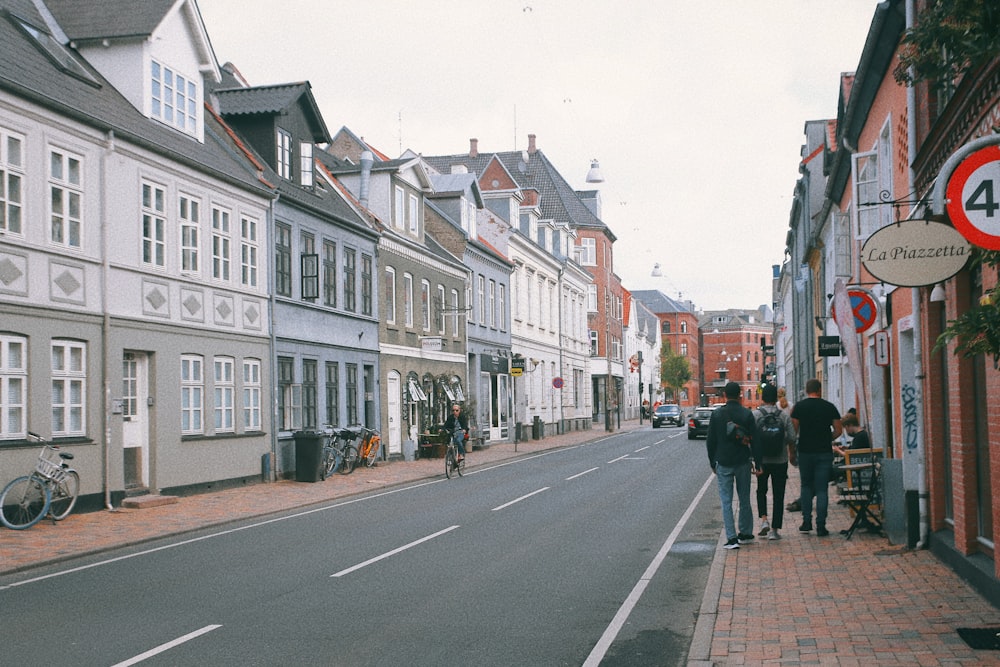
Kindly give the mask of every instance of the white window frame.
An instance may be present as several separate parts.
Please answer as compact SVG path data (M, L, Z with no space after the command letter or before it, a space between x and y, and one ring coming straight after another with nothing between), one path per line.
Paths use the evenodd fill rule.
M591 282L587 287L587 308L588 312L598 312L598 286Z
M476 293L478 305L478 324L485 326L486 324L486 311L485 288L485 276L480 273L477 277L477 293Z
M8 132L0 127L0 233L23 236L24 204L23 194L25 177L24 161L25 157L24 152L25 140L23 136Z
M496 328L497 323L496 304L496 281L491 278L488 282L488 304L487 308L489 315L489 323L490 327Z
M408 199L408 208L407 215L410 234L418 234L419 230L419 202L418 197L414 194L410 192Z
M243 403L242 408L244 417L243 422L244 431L260 431L262 426L261 421L261 414L262 382L261 373L262 365L259 359L244 359L242 364L243 368Z
M596 239L588 237L583 237L579 239L580 254L580 264L586 266L597 266L596 255Z
M211 244L212 260L212 279L228 282L231 280L231 270L232 254L231 250L232 240L231 211L218 205L212 205L212 240Z
M507 323L506 312L506 285L502 283L498 283L498 322L500 331L505 331Z
M258 286L259 274L259 223L257 219L243 215L241 219L241 282L243 286L255 288Z
M279 176L287 180L291 180L292 176L292 137L288 132L278 127L276 134L276 170Z
M141 260L142 264L148 267L165 268L165 260L166 248L165 244L166 214L166 187L149 181L143 181L141 185L141 209L142 213L141 234L142 239Z
M453 325L452 329L453 336L457 338L460 334L460 314L461 310L460 308L459 291L456 289L451 289L452 303L452 307L454 311L453 318Z
M76 341L53 339L51 346L51 368L52 432L53 436L83 436L86 431L86 399L87 355L86 343Z
M234 416L235 408L235 360L231 357L215 357L213 361L214 374L213 385L213 391L214 429L216 433L235 432L235 420Z
M446 305L446 295L445 288L442 284L438 284L437 289L439 313L438 320L438 330L439 334L444 335L446 334L446 317L445 313Z
M311 188L314 184L313 144L310 142L300 142L299 146L300 150L300 185Z
M182 273L191 274L198 274L200 270L200 249L199 245L200 233L200 199L186 194L180 193L178 197L178 220L180 259L180 268Z
M151 66L150 112L152 117L189 135L196 135L198 126L199 102L199 90L196 78L185 76L152 59Z
M394 267L388 266L385 269L385 295L386 323L392 325L396 324L397 309L396 306L396 271Z
M413 287L413 276L409 273L404 273L403 278L403 291L404 325L407 327L413 327L414 320Z
M26 436L26 409L28 378L27 368L28 346L28 338L21 336L0 334L0 439L18 438Z
M181 355L181 434L201 434L204 430L204 358L199 355Z
M84 190L83 175L84 166L82 157L61 149L50 147L48 173L50 194L48 199L51 243L68 248L80 248L82 244L83 222L83 194ZM55 206L58 200L59 208Z
M429 332L431 328L430 291L430 282L425 279L421 279L421 306L422 328L424 332Z

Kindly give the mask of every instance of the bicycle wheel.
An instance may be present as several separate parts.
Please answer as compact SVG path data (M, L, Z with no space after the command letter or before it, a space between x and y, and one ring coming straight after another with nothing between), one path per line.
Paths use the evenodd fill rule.
M342 463L339 469L339 473L346 475L351 473L355 468L359 460L359 455L357 449L352 445L345 445L342 451Z
M368 443L365 458L366 467L374 467L380 450L380 438L377 436L373 436Z
M456 467L459 477L463 476L465 468L466 463L466 459L464 457L457 461Z
M449 446L445 458L445 467L446 477L450 479L455 472L457 471L455 458L456 458L454 447Z
M51 499L49 509L49 514L54 520L59 521L67 517L71 512L74 506L78 496L80 483L79 474L74 470L67 470L65 477L62 482L53 486L51 490Z
M19 530L28 528L38 522L47 512L50 501L50 492L47 486L39 479L33 476L22 476L11 481L4 489L0 497L0 521L10 529Z
M340 456L340 452L334 447L324 448L324 458L321 467L321 478L324 480L339 470L342 463Z

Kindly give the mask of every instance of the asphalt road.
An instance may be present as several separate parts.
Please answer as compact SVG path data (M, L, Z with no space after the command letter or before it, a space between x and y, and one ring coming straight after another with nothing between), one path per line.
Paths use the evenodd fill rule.
M720 530L717 494L705 461L703 441L688 441L683 427L639 430L490 467L474 468L461 479L437 478L391 490L78 561L0 580L4 664L90 665L679 665L684 664Z

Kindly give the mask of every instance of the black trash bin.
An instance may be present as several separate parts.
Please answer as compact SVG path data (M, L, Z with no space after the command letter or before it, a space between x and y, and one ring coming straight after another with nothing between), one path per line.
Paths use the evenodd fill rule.
M305 482L318 482L321 478L320 470L322 455L322 433L307 431L298 431L293 434L295 445L296 467L296 481Z
M538 440L542 438L544 434L544 426L542 420L539 416L534 416L532 426L532 437L534 440Z

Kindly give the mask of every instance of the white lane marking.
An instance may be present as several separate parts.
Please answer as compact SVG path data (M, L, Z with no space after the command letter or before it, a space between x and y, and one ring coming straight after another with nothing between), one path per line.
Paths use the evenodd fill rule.
M647 447L642 447L635 451L634 453L637 453L645 450L650 448L650 446L645 446Z
M575 479L591 472L595 471L599 469L599 467L595 467L590 469L571 476L565 479L565 481L569 481Z
M509 502L494 508L490 511L498 511L515 504L519 502L542 492L549 490L550 487L544 487L513 500Z
M415 541L380 555L346 569L330 575L332 577L341 577L406 550L433 539L459 528L458 524L419 539Z
M625 624L629 616L641 597L645 589L659 568L707 490L716 478L712 475L707 478L705 483L684 513L680 520L620 608L584 663L582 667L598 667L613 642Z
M617 458L611 460L606 463L610 464L621 460L627 459L629 457L628 453Z
M221 627L221 625L209 625L152 649L123 662L118 663L111 667L128 667L143 661L177 646Z

